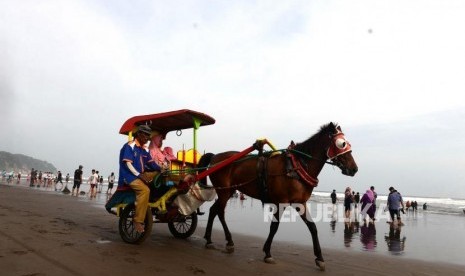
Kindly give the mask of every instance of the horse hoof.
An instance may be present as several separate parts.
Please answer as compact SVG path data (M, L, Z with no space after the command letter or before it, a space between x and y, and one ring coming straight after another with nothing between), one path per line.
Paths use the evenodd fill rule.
M228 244L225 248L225 252L228 253L233 253L234 251L234 246L228 246Z
M215 245L213 243L209 243L205 245L205 248L208 249L215 249Z
M264 259L265 263L272 264L276 264L276 262L274 258L272 257L265 257Z
M320 268L321 271L325 271L325 262L320 260L315 260L316 265Z

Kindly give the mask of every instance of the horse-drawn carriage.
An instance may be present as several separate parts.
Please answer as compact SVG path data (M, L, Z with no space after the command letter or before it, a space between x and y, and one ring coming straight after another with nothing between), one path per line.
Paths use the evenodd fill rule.
M255 141L251 146L241 151L230 151L217 154L207 153L200 157L194 155L192 166L183 166L169 171L153 181L153 185L161 187L172 179L179 180L181 176L188 174L192 175L189 182L187 197L197 191L209 191L208 197L213 197L216 190L217 199L210 209L205 236L207 249L213 247L211 236L213 221L217 215L222 224L227 242L226 249L230 252L234 252L234 244L226 222L224 210L229 199L237 190L249 196L277 206L284 204L298 204L304 208L298 212L312 235L314 253L316 257L315 262L320 269L324 271L325 267L319 243L316 226L309 216L306 204L318 182L318 176L326 163L339 167L344 175L354 176L358 169L351 153L351 145L345 138L339 125L330 123L321 127L319 131L303 142L295 144L291 142L290 146L279 151L265 139ZM124 241L131 243L141 243L150 233L153 221L167 223L171 232L175 237L186 238L194 233L197 223L197 215L194 208L182 208L182 195L178 195L169 202L169 211L164 214L157 213L156 207L157 194L151 195L150 206L155 208L148 208L145 223L145 232L139 233L134 230L132 219L134 212L134 192L128 191L123 201L114 195L106 206L108 211L119 215L119 232ZM216 121L206 114L189 110L181 110L171 112L132 117L124 125L119 132L130 136L136 127L143 124L150 126L152 130L165 132L190 128L194 128L194 150L196 154L196 131L200 126L212 124ZM274 263L270 252L273 238L278 230L280 215L277 211L270 226L270 232L263 248L265 255L265 262ZM263 148L267 144L273 149L265 152ZM206 181L207 175L210 179L212 186L207 186ZM256 150L259 154L250 154Z
M181 110L133 117L127 120L122 126L119 133L128 136L128 140L133 140L132 136L141 124L148 126L155 132L164 133L175 131L179 137L184 129L193 129L193 149L189 151L180 151L174 159L170 160L169 168L156 176L150 183L150 193L149 204L144 223L144 232L140 233L134 230L132 218L135 212L135 192L128 187L119 187L115 193L105 205L107 211L119 217L119 233L125 242L138 244L142 242L150 235L153 223L167 223L170 231L176 238L187 238L193 234L197 225L197 214L195 206L187 206L191 204L200 204L208 193L208 199L214 198L214 190L202 190L192 187L195 183L195 178L189 178L191 183L179 189L182 195L168 201L167 212L162 213L156 208L158 199L173 186L190 174L195 175L195 166L200 155L197 149L197 132L199 127L214 124L215 119L205 114L185 109ZM190 197L195 196L194 201Z

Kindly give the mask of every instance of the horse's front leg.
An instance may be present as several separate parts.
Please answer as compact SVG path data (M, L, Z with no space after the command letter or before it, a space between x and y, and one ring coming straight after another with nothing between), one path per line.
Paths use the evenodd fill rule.
M209 213L208 220L204 237L206 241L206 248L211 249L215 248L212 242L211 237L212 232L213 222L218 213L218 201L214 201L216 202L210 207Z
M225 238L227 241L226 247L226 251L227 253L231 253L234 252L234 243L232 239L232 236L226 223L225 218L225 212L226 202L221 201L218 206L218 216L223 228L225 236Z
M264 245L263 250L265 252L265 256L264 260L266 263L270 263L272 264L276 263L270 252L271 250L271 245L274 237L278 229L280 221L279 220L279 216L276 212L274 215L274 219L271 223L270 227L270 231L267 239Z
M325 270L325 265L323 257L321 251L321 249L319 241L317 228L315 224L312 220L308 220L306 215L308 211L309 210L305 210L305 211L301 216L302 219L305 223L310 231L312 238L314 251L314 255L316 256L315 262L318 267L323 271Z

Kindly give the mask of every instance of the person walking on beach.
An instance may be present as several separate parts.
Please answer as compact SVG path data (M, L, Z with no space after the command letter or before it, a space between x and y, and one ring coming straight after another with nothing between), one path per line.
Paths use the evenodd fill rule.
M354 200L353 196L351 192L352 192L350 187L347 187L345 191L344 206L346 220L349 220L350 218L351 212L351 208L354 201Z
M375 191L375 187L373 186L371 186L370 189L373 193L374 197L373 203L373 207L375 212L376 213L377 204L376 206L377 193Z
M57 191L57 184L60 183L62 184L60 185L63 185L62 180L62 175L61 171L58 171L57 176L57 178L55 182L55 191Z
M99 193L103 192L102 191L103 185L104 180L102 175L100 175L99 182L98 194Z
M129 186L136 192L135 209L135 215L133 221L134 229L140 233L144 232L144 221L148 205L150 190L147 185L161 169L152 159L148 151L143 146L149 141L152 131L147 125L141 125L135 133L135 140L129 142L124 144L120 152L119 163L119 174L118 187ZM150 173L143 173L146 171Z
M336 204L337 200L336 190L334 188L333 191L331 194L331 196L332 204Z
M374 195L372 190L370 189L368 189L364 195L362 197L360 201L361 203L361 208L364 222L365 220L366 222L366 215L368 215L370 219L374 222L375 214L375 209L373 204L374 200Z
M34 186L35 178L35 172L34 168L31 169L30 178L30 187L33 187Z
M391 223L394 223L394 218L396 215L398 223L399 226L403 225L401 221L400 212L398 211L402 210L403 213L404 211L404 205L402 197L400 193L392 187L389 188L390 193L388 196L387 203L391 219Z
M110 176L108 176L108 186L106 194L107 192L107 194L111 194L112 192L112 191L114 184L115 178L114 171L113 173L112 171Z
M360 193L358 192L354 195L355 207L356 208L357 208L359 203L360 203Z
M88 179L88 184L90 184L90 189L89 194L90 192L90 198L96 197L97 189L98 175L94 168L93 170L92 168L92 172Z
M82 182L83 170L82 172L83 166L81 165L79 165L78 169L75 170L74 175L74 184L73 186L71 195L74 195L75 188L76 190L76 196L80 195L79 194L79 192L80 186Z
M42 171L39 171L38 178L38 184L39 182L38 186L39 188L42 184Z
M97 193L99 186L99 180L100 176L99 171L96 170L96 174L97 176L96 181L97 179L96 183L96 187L95 185L96 190L96 194Z

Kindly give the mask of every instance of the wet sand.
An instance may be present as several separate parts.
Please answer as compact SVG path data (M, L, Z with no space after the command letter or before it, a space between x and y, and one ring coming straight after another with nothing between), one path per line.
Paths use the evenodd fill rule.
M321 272L316 268L311 247L278 241L273 243L272 252L278 263L273 265L264 263L261 249L265 238L246 236L233 233L236 247L234 253L228 254L223 252L225 242L222 231L215 231L213 237L218 249L211 250L205 249L203 237L204 231L202 222L192 237L185 240L180 240L172 237L165 224L155 224L151 237L140 245L132 245L124 243L119 236L117 228L117 218L107 213L99 203L90 201L83 197L73 197L22 186L0 185L0 266L2 275L175 275L276 275L285 273L295 275L311 274L341 275L465 275L465 266L418 261L404 258L391 258L376 254L367 254L363 252L349 252L342 250L323 249L326 262L326 272Z
M411 211L401 216L405 226L391 230L390 224L386 223L390 216L386 213L377 215L378 221L373 225L364 225L362 221L355 222L354 218L350 227L346 228L342 203L334 207L329 203L319 203L312 199L309 203L312 215L318 229L319 239L324 252L328 249L341 250L350 254L354 252L362 252L367 254L400 259L415 259L424 261L453 263L460 265L464 264L463 250L465 246L465 214L450 215L430 213L419 210L415 212ZM269 232L269 222L264 222L264 210L260 201L248 198L242 202L236 198L229 201L226 213L228 224L232 233L239 233L264 239ZM311 237L309 232L298 216L295 221L288 221L293 217L287 215L287 222L281 222L274 240L295 244L311 246ZM217 223L215 227L222 230L221 225ZM333 208L338 209L334 212L328 210ZM203 209L208 210L206 202Z

